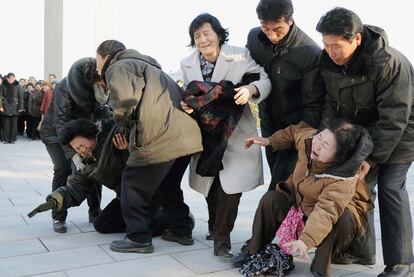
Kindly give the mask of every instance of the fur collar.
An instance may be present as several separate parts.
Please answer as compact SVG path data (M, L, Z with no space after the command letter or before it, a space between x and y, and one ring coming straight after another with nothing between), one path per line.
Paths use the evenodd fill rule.
M95 58L90 57L86 58L83 58L77 61L72 65L66 78L66 83L70 95L77 105L81 107L86 110L91 110L95 102L94 95L92 80L93 73L96 72L96 62Z

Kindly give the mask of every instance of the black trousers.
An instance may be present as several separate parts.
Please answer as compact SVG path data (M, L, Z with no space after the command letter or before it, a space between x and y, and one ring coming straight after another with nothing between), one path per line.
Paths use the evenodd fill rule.
M268 147L265 148L266 158L270 169L271 177L271 182L267 191L271 191L275 190L276 185L278 182L287 180L290 175L292 174L297 162L297 152L294 148L276 151L274 152ZM261 121L261 131L262 137L269 137L274 133L275 129L269 121L265 119Z
M232 194L228 194L223 191L218 175L214 180L212 186L206 199L208 207L209 217L208 223L209 225L209 230L213 230L213 235L215 243L222 243L222 242L230 244L230 234L233 229L237 216L239 203L242 193Z
M35 128L37 128L40 122L41 118L42 117L37 117L29 116L28 126L27 130L27 134L28 138L35 139L40 138L40 136L39 131Z
M256 254L274 239L276 232L288 213L291 206L293 205L283 193L275 191L269 191L262 196L256 211L253 223L252 232L252 236L248 244L248 250L249 254ZM347 247L355 236L356 226L354 218L350 211L346 209L342 216L338 220L329 234L321 243L317 248L312 266L314 270L325 276L329 276L331 259L332 255L341 251Z
M53 163L54 167L54 172L52 182L52 191L55 191L58 187L66 186L67 178L72 174L71 161L66 158L63 150L60 144L56 143L54 144L45 144L48 153ZM99 188L100 185L94 187L88 195L87 200L90 212L99 209L100 205L101 197L101 187ZM52 218L56 220L60 220L62 221L66 220L67 214L67 210L62 210L58 212L52 212Z
M152 233L151 226L151 222L157 211L158 205L157 197L161 197L161 202L168 219L167 224L169 229L173 232L179 235L191 235L192 231L192 223L189 216L189 208L184 202L183 193L180 186L183 175L190 161L190 156L185 156L172 161L159 164L142 167L131 167L127 166L124 170L122 176L121 201L122 214L126 224L126 231L127 237L133 241L142 243L151 242Z
M17 115L15 116L3 116L1 117L2 121L1 122L3 133L3 140L6 142L15 142L17 139L17 121L18 117Z
M20 135L24 135L26 129L26 135L27 133L27 129L29 125L29 116L25 111L24 113L20 113L20 115L18 117L18 134Z
M3 116L5 115L0 114L0 141L4 141L4 137L3 124Z
M103 234L116 233L124 233L126 229L126 225L124 220L122 216L121 206L121 202L118 198L114 198L102 211L94 221L94 227L96 231ZM155 214L150 224L153 236L158 236L168 227L167 222L167 218L165 213L162 208L159 208Z
M412 244L413 233L409 199L406 184L406 175L412 163L405 164L387 164L379 165L370 171L366 178L369 187L372 195L372 201L375 201L376 192L375 191L375 185L378 185L378 199L380 215L380 222L382 238L382 246L384 261L384 265L407 264L414 263ZM368 219L369 227L368 231L363 238L352 243L349 251L355 255L360 256L375 255L375 242L374 215L373 210L369 215Z

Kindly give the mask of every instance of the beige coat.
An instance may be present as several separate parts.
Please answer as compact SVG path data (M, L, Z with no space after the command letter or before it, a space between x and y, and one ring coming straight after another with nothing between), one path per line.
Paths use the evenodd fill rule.
M105 73L106 82L111 92L110 101L114 118L117 124L131 128L129 136L129 154L127 165L133 167L142 167L155 164L159 164L202 151L201 134L197 123L181 109L182 90L178 86L161 68L157 61L132 49L128 49L115 55Z
M254 146L247 150L244 147L244 138L258 135L254 117L251 112L249 105L246 105L241 118L233 133L229 139L223 158L223 170L220 171L219 175L223 190L228 194L233 194L251 190L258 186L263 184L263 167L260 146ZM257 65L251 57L249 51L243 47L237 47L223 44L212 76L212 82L219 82L223 80L231 81L235 84L239 83L245 73L260 73L260 80L250 83L256 86L260 94L259 98L251 99L252 102L259 103L269 95L271 88L271 82L261 66ZM199 59L200 52L196 50L192 54L181 61L181 70L183 75L184 87L193 80L203 81ZM190 187L199 192L207 196L215 177L203 177L195 173L195 169L199 158L199 154L192 157L190 165L190 172L189 179Z

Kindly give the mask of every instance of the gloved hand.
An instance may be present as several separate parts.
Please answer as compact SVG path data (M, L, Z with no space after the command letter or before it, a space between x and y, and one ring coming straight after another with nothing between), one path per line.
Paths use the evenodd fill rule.
M83 163L83 159L77 152L72 158L72 160L75 166L77 171L79 171L85 168L87 166Z
M55 209L57 205L57 201L53 198L52 197L48 197L46 202L40 205L39 206L29 213L26 215L30 218L37 214L37 213L46 211L51 209Z

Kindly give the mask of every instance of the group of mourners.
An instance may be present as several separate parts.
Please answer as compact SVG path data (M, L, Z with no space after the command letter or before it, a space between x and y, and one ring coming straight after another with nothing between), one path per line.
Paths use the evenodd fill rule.
M38 131L43 115L47 113L51 100L54 86L57 82L53 73L48 76L49 81L37 80L33 77L27 79L21 78L17 80L14 73L10 72L3 77L0 73L0 141L6 144L14 144L17 140L18 136L23 136L26 134L27 138L34 140L40 138Z
M214 241L213 254L231 261L246 276L261 276L268 273L281 276L294 268L293 253L309 259L307 251L316 248L310 269L314 276L331 276L331 263L372 265L376 263L373 203L377 188L385 269L379 276L410 276L413 261L411 213L406 185L407 172L414 158L413 69L410 63L400 52L389 46L384 29L363 24L355 13L344 8L334 8L322 16L315 29L322 34L323 50L295 24L291 0L260 0L256 10L261 26L249 31L246 48L227 44L229 34L216 17L206 13L198 15L189 26L190 46L196 50L181 61L183 89L167 75L156 60L113 40L104 41L97 48L96 58L84 58L74 63L66 77L56 85L52 104L41 125L40 135L54 164L53 191L43 203L28 215L52 209L55 232L66 232L67 210L88 198L90 220L99 233L126 232L125 238L111 242L110 249L117 252L153 253L152 237L160 234L163 239L185 245L193 245L192 231L195 221L184 201L181 183L185 170L189 165L189 185L206 197L209 218L206 239ZM242 193L264 184L261 147L266 147L266 156L271 172L271 185L259 202L253 221L252 233L237 255L232 255L230 234L234 226ZM101 184L113 190L117 195L104 209L100 209ZM249 102L259 105L261 132L259 137Z

